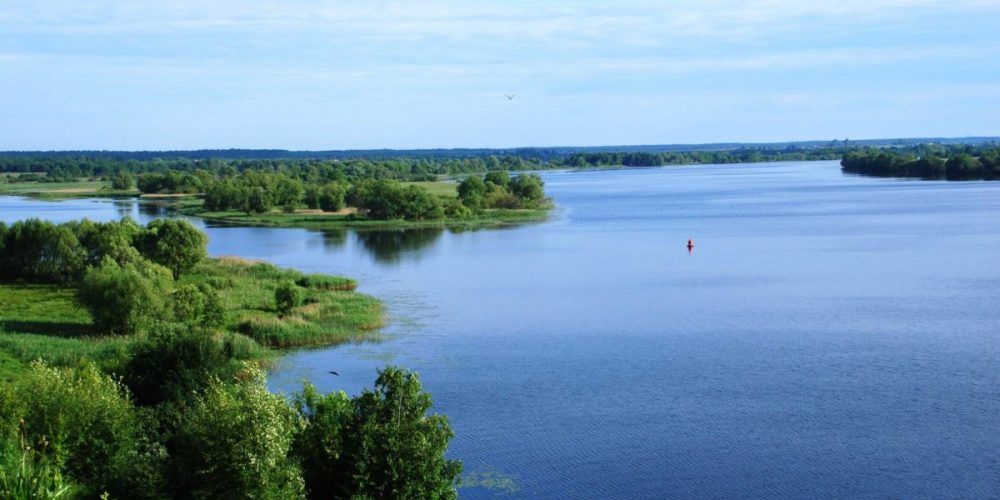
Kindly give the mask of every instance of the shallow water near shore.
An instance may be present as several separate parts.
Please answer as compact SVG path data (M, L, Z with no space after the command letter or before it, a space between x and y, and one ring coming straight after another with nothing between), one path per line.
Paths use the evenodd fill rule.
M324 391L342 389L354 394L373 383L376 369L390 363L416 370L457 433L448 454L465 462L466 471L491 480L494 487L465 487L459 493L468 498L859 497L988 498L1000 495L1000 182L957 182L878 179L843 175L836 161L543 173L547 190L559 206L548 222L491 230L332 231L266 228L207 227L210 254L264 259L285 267L356 277L360 291L385 300L391 322L381 341L292 352L270 376L271 388L291 393L307 378ZM63 221L86 217L103 221L129 215L142 221L169 213L131 201L85 200L46 202L0 197L0 221L37 217Z

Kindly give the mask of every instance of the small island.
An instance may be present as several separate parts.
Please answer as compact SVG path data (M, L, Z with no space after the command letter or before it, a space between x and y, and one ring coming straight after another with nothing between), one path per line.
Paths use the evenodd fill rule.
M218 222L252 225L317 228L358 227L381 228L452 227L483 227L544 220L553 204L544 194L544 183L538 175L526 172L512 177L507 171L490 172L484 176L472 175L459 182L438 181L404 182L386 179L367 179L306 182L282 173L247 171L239 175L214 178L203 183L204 194L175 201L180 213ZM175 191L164 187L161 174L146 174L139 177L140 190L149 194Z

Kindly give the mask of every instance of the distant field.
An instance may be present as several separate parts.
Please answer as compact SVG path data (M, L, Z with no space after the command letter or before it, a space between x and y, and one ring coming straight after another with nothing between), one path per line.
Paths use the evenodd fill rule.
M46 182L0 183L0 195L31 196L45 198L66 198L96 196L122 196L139 194L136 190L122 191L114 191L110 189L110 181L97 181L81 180L72 182Z
M407 186L412 185L424 188L432 194L451 197L457 197L457 183L449 181L426 181L424 182L403 182L402 184Z

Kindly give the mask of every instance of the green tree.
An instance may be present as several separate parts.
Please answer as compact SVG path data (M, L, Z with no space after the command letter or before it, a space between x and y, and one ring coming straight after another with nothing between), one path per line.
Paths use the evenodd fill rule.
M335 212L345 208L345 197L348 189L342 184L338 183L329 183L320 188L318 195L317 202L319 208L326 212Z
M265 386L263 375L258 372L252 380L238 384L225 384L218 381L210 382L203 394L194 400L169 448L172 459L170 485L173 496L185 498L243 498L292 499L304 497L304 485L298 464L289 455L293 439L302 430L303 422L282 396L270 393Z
M124 170L120 170L111 177L111 185L114 190L122 191L130 189L135 182L135 176Z
M505 170L500 170L496 171L491 171L485 175L484 182L488 182L506 188L508 187L511 181L509 173Z
M207 256L207 236L185 220L177 219L160 219L149 223L144 231L140 234L138 247L141 253L152 261L162 265L171 270L175 279L192 268L200 261Z
M538 175L534 174L521 174L514 178L510 185L510 190L512 194L525 201L536 204L544 199L544 183Z
M143 424L130 400L128 392L119 382L103 374L91 363L76 369L58 369L36 362L25 375L13 385L3 388L4 396L0 398L0 417L7 426L20 424L22 434L32 448L39 451L83 487L82 496L93 498L105 491L122 498L142 497L158 487L157 465L161 455L154 446L148 446L142 432Z
M152 331L147 338L137 341L131 349L130 358L123 370L123 379L140 405L157 405L161 403L185 401L206 386L213 378L229 375L233 368L222 344L208 331L196 328L171 326L163 326Z
M77 293L78 300L90 311L96 329L101 333L128 335L149 331L152 327L170 318L171 315L166 302L172 285L170 274L167 269L144 260L120 265L107 258L99 267L90 269L80 282Z
M459 198L464 205L471 208L478 208L482 206L483 199L487 192L487 187L482 178L474 175L466 178L459 184L457 189Z
M388 367L380 371L373 390L366 390L352 402L354 406L344 451L353 469L351 474L353 486L352 496L366 498L453 498L457 496L456 483L461 472L461 463L444 457L448 442L454 434L445 415L426 415L432 404L430 395L423 391L417 375L399 368Z
M185 285L176 289L171 296L171 303L173 308L175 320L194 326L213 327L222 326L224 311L218 292L207 284L201 283L197 285Z
M9 279L23 279L34 282L66 282L76 280L84 270L85 252L78 239L66 225L58 225L38 219L29 219L22 221L18 221L4 231L4 240L0 247L4 248L0 256L0 275Z

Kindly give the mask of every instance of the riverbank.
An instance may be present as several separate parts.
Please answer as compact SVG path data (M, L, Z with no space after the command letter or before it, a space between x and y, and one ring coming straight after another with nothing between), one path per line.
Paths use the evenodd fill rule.
M306 346L331 345L366 337L384 324L382 303L371 296L355 293L356 282L347 278L303 273L260 262L231 257L204 260L179 280L178 285L206 283L218 292L224 311L224 322L214 335L239 359L264 364L277 355L278 350ZM130 346L143 336L109 336L95 330L89 312L75 300L75 288L21 283L1 283L0 302L5 305L0 314L0 379L10 380L24 370L30 362L39 358L54 366L73 366L84 360L92 360L106 370L113 371L127 360ZM275 290L280 284L294 282L302 298L301 304L283 315L275 307Z

